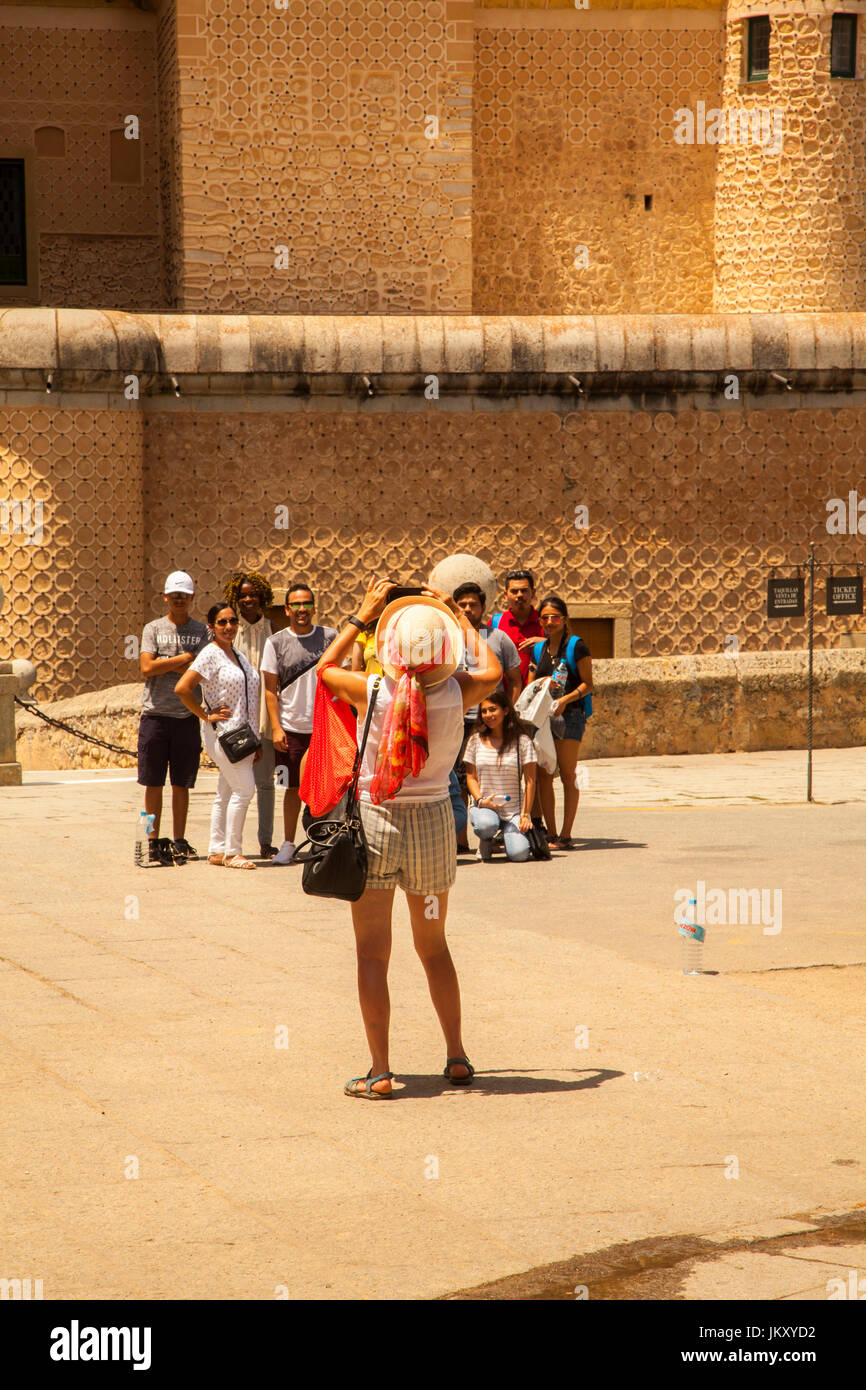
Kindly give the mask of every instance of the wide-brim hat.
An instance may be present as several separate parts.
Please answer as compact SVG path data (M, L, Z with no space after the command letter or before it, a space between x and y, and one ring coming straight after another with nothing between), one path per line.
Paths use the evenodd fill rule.
M432 668L417 673L417 678L426 690L443 683L460 667L464 652L463 629L448 607L436 598L425 596L404 596L389 603L379 618L375 637L376 655L386 675L395 680L402 674L389 655L395 641L402 658L410 669L433 662Z

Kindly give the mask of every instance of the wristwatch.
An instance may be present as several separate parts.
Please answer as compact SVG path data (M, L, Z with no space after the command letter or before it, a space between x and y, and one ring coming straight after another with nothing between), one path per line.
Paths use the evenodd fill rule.
M365 621L356 616L349 616L346 621L348 623L353 624L357 627L359 631L364 629L367 625Z

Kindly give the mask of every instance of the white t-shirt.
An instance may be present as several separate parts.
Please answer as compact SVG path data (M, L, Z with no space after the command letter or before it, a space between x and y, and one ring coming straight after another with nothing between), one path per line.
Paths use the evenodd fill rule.
M459 751L463 736L463 703L460 685L453 677L426 692L429 756L418 778L407 775L393 800L401 803L428 802L447 799L449 794L449 775ZM370 802L369 790L372 782L385 714L394 693L396 683L387 676L382 676L377 696L359 777L359 800ZM369 701L377 675L370 675L367 680L367 692ZM357 735L359 746L363 733L363 721L358 720Z
M300 636L287 629L280 630L265 642L260 671L278 676L278 711L280 727L286 732L305 734L312 732L317 681L315 665L337 634L332 628L315 625L309 634ZM294 677L280 692L279 683L281 665L284 677ZM304 671L299 677L296 671Z
M223 704L232 710L230 718L212 726L218 736L231 732L248 722L256 733L259 728L259 675L244 657L237 653L238 661L243 663L247 678L248 700L246 696L242 668L215 643L211 642L202 649L188 669L196 671L201 677L202 702L211 712Z
M519 815L521 805L516 744L512 743L504 752L499 753L488 740L482 739L478 733L473 733L468 740L463 757L464 762L474 765L481 792L483 797L496 796L511 798L501 806L501 814L508 816ZM520 759L522 768L538 762L534 745L528 736L520 734Z

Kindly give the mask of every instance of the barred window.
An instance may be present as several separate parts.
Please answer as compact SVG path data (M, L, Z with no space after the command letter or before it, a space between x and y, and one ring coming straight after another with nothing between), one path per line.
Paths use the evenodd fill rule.
M857 16L852 14L834 14L832 20L830 71L832 77L854 77L856 66L856 50Z
M0 159L0 284L11 285L27 285L26 227L25 210L25 168L23 159Z
M762 80L767 78L769 73L770 43L771 26L769 16L748 19L748 65L747 74L749 80Z

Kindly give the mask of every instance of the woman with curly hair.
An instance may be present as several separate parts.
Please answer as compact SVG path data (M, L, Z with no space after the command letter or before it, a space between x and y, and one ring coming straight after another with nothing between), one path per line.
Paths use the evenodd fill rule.
M222 589L227 604L235 608L239 616L239 626L234 648L243 654L256 672L260 673L265 643L272 635L272 626L262 611L274 603L273 589L263 575L255 571L238 570L232 573ZM262 743L262 758L254 765L258 818L258 837L261 857L271 859L277 852L272 843L275 799L274 780L275 761L273 740L268 736L270 729L264 701L264 683L262 679L260 690L259 721Z

